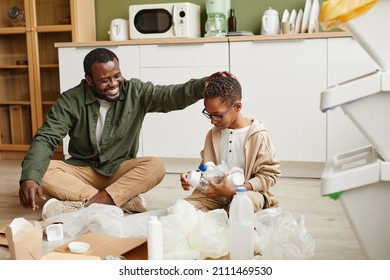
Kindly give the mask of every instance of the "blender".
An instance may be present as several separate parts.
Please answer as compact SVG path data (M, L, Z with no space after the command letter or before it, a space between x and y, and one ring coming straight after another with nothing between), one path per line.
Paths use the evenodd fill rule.
M231 4L229 0L206 0L206 6L207 20L205 24L205 37L213 37L226 36L227 32L227 21L229 14Z

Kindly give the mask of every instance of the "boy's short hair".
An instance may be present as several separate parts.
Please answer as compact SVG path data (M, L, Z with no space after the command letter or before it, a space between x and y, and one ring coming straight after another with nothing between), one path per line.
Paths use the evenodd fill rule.
M220 98L224 104L231 104L236 101L241 100L242 94L241 86L237 79L227 76L216 76L208 83L204 93L204 99Z

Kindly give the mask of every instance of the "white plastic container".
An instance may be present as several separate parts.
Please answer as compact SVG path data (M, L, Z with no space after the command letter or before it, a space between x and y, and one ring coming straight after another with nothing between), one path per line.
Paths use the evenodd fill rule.
M163 260L163 236L162 225L161 223L156 216L151 216L149 221L148 222L148 228L147 226L148 232L148 236L147 240L148 248L148 259L151 260Z
M390 220L388 216L390 212L390 163L377 159L374 149L370 146L366 146L349 152L338 155L327 162L321 180L321 194L326 195L338 194L345 213L352 227L364 253L368 259L390 259Z
M49 241L59 240L64 238L63 227L64 226L60 223L53 223L55 224L51 224L45 227L45 231L44 229L48 242Z
M230 259L235 260L248 260L253 258L254 252L254 214L253 205L251 199L248 197L247 192L245 187L237 187L237 191L231 203L229 213L229 237Z
M231 186L236 187L241 186L244 184L245 180L244 173L242 168L234 167L230 169L229 173L228 180Z
M390 117L390 72L377 71L340 84L329 88L321 94L321 110L324 112L330 109L340 106L346 114L358 128L384 160L390 161L390 127L385 123Z
M390 71L390 36L386 35L389 31L390 21L390 1L386 0L378 0L371 9L360 16L346 22L346 28L352 35L352 36L382 68L385 71Z

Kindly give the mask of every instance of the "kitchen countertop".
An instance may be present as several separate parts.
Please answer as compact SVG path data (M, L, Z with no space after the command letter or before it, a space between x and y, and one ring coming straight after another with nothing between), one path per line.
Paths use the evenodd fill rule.
M55 47L59 48L74 47L84 47L107 46L139 45L171 44L202 43L234 42L257 41L266 41L289 40L317 39L326 38L330 38L351 37L350 33L342 31L344 32L323 32L311 33L289 34L267 35L238 36L220 37L210 37L188 38L165 38L145 39L141 39L122 41L103 41L81 42L77 42L55 43Z

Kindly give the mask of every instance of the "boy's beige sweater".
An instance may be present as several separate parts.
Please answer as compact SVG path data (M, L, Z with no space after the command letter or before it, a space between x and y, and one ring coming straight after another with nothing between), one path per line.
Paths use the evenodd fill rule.
M244 149L246 162L245 167L245 180L251 184L254 191L257 191L263 194L266 200L264 208L274 207L278 205L278 201L275 196L271 193L269 189L276 184L277 178L281 175L280 166L280 161L275 158L275 150L267 130L264 124L253 118L249 130ZM220 140L221 130L214 127L207 133L205 140L204 148L201 152L201 155L203 162L207 162L211 161L216 164L220 164Z

